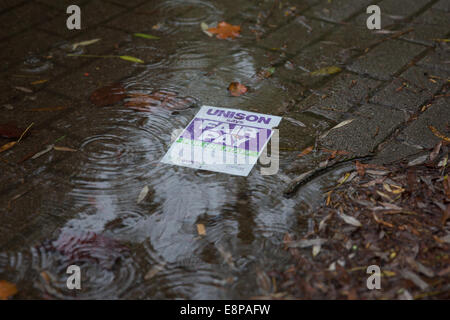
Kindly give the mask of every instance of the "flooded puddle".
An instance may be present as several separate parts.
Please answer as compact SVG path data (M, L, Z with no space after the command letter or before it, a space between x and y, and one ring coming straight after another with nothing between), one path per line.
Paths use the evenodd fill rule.
M103 106L92 106L94 120L74 119L70 131L80 126L85 135L77 153L58 164L57 171L66 178L60 192L56 186L40 203L39 212L56 217L53 223L59 227L51 232L43 232L40 242L0 253L0 274L6 274L10 281L20 284L25 297L38 298L176 298L209 299L245 298L269 293L261 285L257 275L269 273L274 267L289 263L290 257L283 249L283 237L287 232L301 237L311 227L304 217L323 198L322 188L343 173L337 172L309 184L293 197L287 198L282 195L288 181L318 163L297 158L302 149L314 143L315 137L329 127L330 123L324 119L298 113L282 114L281 109L300 94L302 86L276 76L262 78L257 75L284 58L282 53L247 46L248 33L233 41L207 37L200 29L200 22L212 23L231 19L229 5L221 2L171 0L161 2L155 6L160 22L158 34L162 39L139 46L131 40L123 53L133 56L134 50L154 52L155 61L139 67L136 73L120 82L126 95ZM261 175L259 163L246 178L161 164L160 160L169 148L173 131L185 127L203 104L285 116L280 127L280 169L276 175ZM71 264L80 265L82 272L82 291L71 291L66 288L67 268ZM226 89L233 80L245 84L249 89L248 94L233 98ZM148 185L148 194L138 203L138 195ZM37 63L30 60L30 68L39 69L47 66L32 66ZM198 233L198 224L204 225L204 235ZM152 33L152 25L148 29L135 31ZM258 12L258 5L245 12Z

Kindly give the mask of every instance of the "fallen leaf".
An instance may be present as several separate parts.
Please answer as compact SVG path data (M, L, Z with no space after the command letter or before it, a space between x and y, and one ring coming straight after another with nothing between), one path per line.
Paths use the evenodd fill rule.
M164 270L165 264L159 264L154 266L145 274L144 278L145 280L149 280L156 276L156 274L163 270Z
M138 204L144 200L148 194L150 189L149 188L148 186L144 186L144 187L141 191L137 199L137 202Z
M90 97L90 101L96 106L101 107L111 105L119 102L123 100L126 96L125 88L119 83L115 83L103 87L98 89L92 93Z
M170 110L183 110L189 108L195 104L194 98L186 97L180 97L174 92L162 90L160 91L152 92L151 94L139 93L135 93L129 94L124 105L130 108L139 111L151 111L151 109L156 107L163 108Z
M148 34L142 33L134 33L133 35L136 37L144 38L145 39L157 40L161 39L159 37Z
M200 236L205 236L206 234L206 230L204 225L202 224L197 224L197 231Z
M306 148L298 155L298 157L302 157L310 153L314 148L314 146L310 146Z
M413 161L408 162L407 166L409 167L419 165L425 163L428 159L428 155L423 155L411 160Z
M50 80L44 79L40 80L39 80L31 82L31 85L36 85L45 83L49 81Z
M27 93L33 93L33 90L23 87L19 86L15 86L14 88L20 91Z
M6 300L10 297L14 296L18 291L16 285L13 284L3 280L0 280L0 300Z
M344 213L340 213L338 214L341 219L348 224L356 227L360 227L363 225L360 222L360 221L353 217L345 214Z
M229 84L228 90L232 96L239 96L245 94L248 90L246 86L237 82L233 82Z
M314 245L312 249L312 253L313 257L315 257L319 254L321 249L321 245Z
M311 76L322 76L334 74L342 71L342 69L338 67L334 66L330 66L328 67L322 68L318 70L311 72L310 73Z
M77 152L78 150L67 147L63 147L55 146L52 148L57 151L70 152Z
M91 39L93 40L81 41L83 42L74 43L72 46L72 51L77 50L75 49L79 47L80 46L87 46L95 43L101 40L102 39Z
M438 142L431 153L430 153L429 157L430 161L434 161L438 155L442 146L442 140Z
M123 55L118 57L121 59L127 61L138 63L142 64L145 63L144 61L138 58L133 57L131 56Z
M416 274L413 272L409 270L403 270L402 273L403 278L407 279L411 281L422 290L424 290L428 289L429 285L424 281Z
M9 139L16 139L20 137L23 131L22 129L18 128L15 124L9 123L5 124L0 125L0 137L6 138Z
M10 149L15 145L17 144L17 141L12 141L14 142L10 142L0 147L0 153L1 153Z
M205 31L207 31L212 34L216 34L217 39L225 39L230 38L234 39L240 35L241 27L239 26L232 25L225 22L220 22L216 28L210 28Z
M208 31L209 28L208 23L207 25L204 21L203 23L202 21L201 26L202 31L210 37L214 36L213 35L212 33Z
M33 160L38 158L47 153L53 149L54 145L47 145L45 149L37 153L32 157L30 158Z
M432 132L434 135L443 140L447 142L450 142L450 138L441 133L439 130L434 127L435 126L430 125L429 128Z
M355 120L353 119L348 119L350 120L346 120L338 124L330 129L331 130L339 128L349 124L353 121Z

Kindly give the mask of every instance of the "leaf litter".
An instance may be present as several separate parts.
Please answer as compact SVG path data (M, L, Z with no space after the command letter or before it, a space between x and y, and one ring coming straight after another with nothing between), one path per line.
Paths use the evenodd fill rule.
M313 219L318 227L309 232L306 238L296 240L294 236L287 234L284 240L284 249L291 254L294 264L276 268L271 273L287 295L304 299L401 299L406 288L411 299L450 299L450 282L448 276L450 272L450 233L449 229L450 213L450 181L448 177L449 169L439 165L444 159L448 159L448 149L443 147L438 143L429 153L425 162L409 163L405 160L387 165L369 164L354 161L355 169L348 177L345 183L338 182L333 191L324 194L324 203L305 218ZM367 277L366 268L373 264L382 266L383 290L367 290L366 283ZM314 260L306 259L304 253L309 253ZM339 180L343 182L347 175ZM349 294L349 287L353 292Z

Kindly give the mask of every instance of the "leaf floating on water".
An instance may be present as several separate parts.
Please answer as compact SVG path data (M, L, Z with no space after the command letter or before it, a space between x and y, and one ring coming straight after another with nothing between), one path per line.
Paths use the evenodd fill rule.
M302 157L310 153L314 148L314 146L310 146L306 148L298 155L298 157Z
M228 90L232 96L239 96L245 94L248 90L248 88L244 85L238 82L233 82L229 84Z
M156 276L156 274L165 269L165 264L159 264L154 266L145 274L144 278L145 280L149 280Z
M54 147L54 145L48 145L45 149L37 153L32 157L30 158L33 160L38 158L52 150Z
M119 102L123 100L126 96L125 88L119 83L114 83L98 89L92 93L90 97L90 101L96 106L101 107L111 105Z
M209 37L213 37L213 34L212 33L208 31L209 27L208 24L207 24L204 22L203 21L200 25L203 32L209 36Z
M95 43L101 40L101 39L97 38L99 39L95 39L79 42L72 45L72 51L77 50L75 49L79 47L80 46L87 46Z
M334 74L342 71L342 69L338 67L334 66L330 66L311 72L310 75L313 76L322 76Z
M206 230L204 224L197 224L197 231L200 236L205 236L206 234Z
M340 213L339 216L341 218L348 224L356 227L360 227L362 226L361 222L360 222L355 218L351 216L347 215L343 213Z
M20 137L23 131L23 130L19 128L14 124L10 123L8 123L0 125L0 137L6 138L9 139L16 139Z
M145 39L157 40L161 39L159 37L148 34L142 33L134 33L133 35L136 37L144 38Z
M123 60L137 63L141 63L141 64L145 63L144 61L138 58L136 58L131 56L123 55L124 56L119 56L119 58Z
M19 86L15 86L14 88L20 91L27 93L33 93L33 90L29 89L25 87Z
M0 153L1 153L10 149L15 145L18 143L15 141L8 143L0 147Z
M31 82L31 85L37 85L45 83L49 81L48 79L41 79L43 80L39 80Z
M77 152L78 150L67 147L63 147L55 146L52 148L57 151L70 152Z
M2 280L0 282L0 300L6 300L11 297L15 295L18 291L16 285L6 281Z
M231 38L233 39L239 36L241 31L241 27L239 26L232 25L225 22L220 22L217 27L213 28L210 28L205 31L207 31L212 34L216 34L217 39L224 39Z
M144 200L148 194L149 192L149 187L147 186L145 186L141 191L138 197L137 202L138 204Z
M152 108L157 107L164 108L170 110L182 110L187 109L194 105L195 103L194 99L187 97L180 97L174 92L162 90L160 91L152 92L151 94L139 93L135 93L129 94L126 100L125 106L135 110L140 111L149 112Z

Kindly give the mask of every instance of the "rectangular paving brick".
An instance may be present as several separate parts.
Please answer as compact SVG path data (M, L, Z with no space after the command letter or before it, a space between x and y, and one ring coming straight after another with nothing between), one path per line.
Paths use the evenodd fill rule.
M11 36L32 26L44 21L52 18L56 16L57 12L53 9L41 4L32 2L33 1L28 1L20 5L9 10L0 15L0 39L7 38L5 37Z
M447 98L439 98L424 112L419 117L419 118L406 128L398 138L406 140L406 141L411 144L423 146L425 148L431 148L442 139L435 136L429 128L431 124L442 133L447 136L449 136L448 127L450 124L450 110L449 106L450 100L447 96Z
M356 52L350 48L345 48L332 41L321 41L300 51L293 59L290 59L288 64L282 67L277 70L277 75L284 78L297 81L306 87L310 87L319 82L324 80L324 76L316 76L310 75L310 73L328 67L337 67L344 68L343 64L345 64Z
M357 109L358 116L354 116L348 119L355 119L354 121L342 127L330 131L323 140L324 145L334 150L344 150L353 152L362 155L366 154L373 150L380 143L392 133L397 126L406 120L403 112L394 110L384 107L366 104Z
M336 26L325 22L309 19L305 17L298 17L287 25L272 33L258 43L260 45L269 49L282 49L291 54L298 52L302 48L306 47L308 44L322 36L327 32L333 29ZM291 35L290 37L286 37L286 35Z
M323 1L319 4L306 11L305 14L307 16L311 16L331 21L338 22L345 20L357 12L364 9L374 1L368 0L334 0L332 1Z
M436 47L432 52L428 54L421 60L417 64L425 67L431 70L437 70L446 71L448 76L448 72L450 72L450 47L446 46Z
M432 74L425 69L413 66L396 78L386 87L375 95L371 100L372 103L382 104L400 109L404 109L411 113L417 112L424 102L431 99L436 92L440 89L445 82L445 76L441 73L436 73ZM442 78L433 78L429 76L440 77Z
M336 121L342 118L351 107L357 104L366 102L368 93L374 89L381 82L363 77L354 74L342 73L334 78L320 89L316 91L300 103L302 109L312 112Z
M441 39L446 37L450 30L450 12L447 12L431 8L425 12L415 19L412 22L409 27L415 29L410 33L406 34L403 38L425 44L432 45L436 42L432 39Z
M386 40L371 50L366 54L355 60L348 68L350 70L362 74L367 74L375 78L383 80L389 80L394 74L398 72L409 63L425 48L421 46L397 40Z

